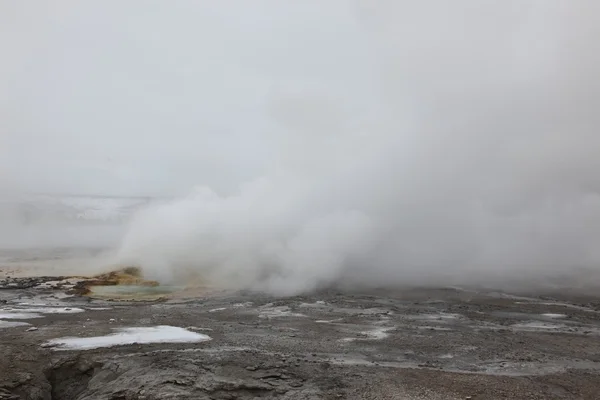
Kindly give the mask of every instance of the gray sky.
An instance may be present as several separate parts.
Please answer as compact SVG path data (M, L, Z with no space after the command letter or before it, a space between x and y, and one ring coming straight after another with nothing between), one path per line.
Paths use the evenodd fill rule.
M594 20L600 6L592 0L569 2L554 0L463 0L457 3L441 1L343 0L288 2L274 0L244 1L93 1L61 0L0 2L0 177L2 186L29 191L110 194L183 194L196 185L206 185L221 193L232 193L240 184L262 175L270 175L281 166L304 165L303 160L315 158L324 146L320 162L310 162L316 169L335 157L333 136L360 130L371 138L401 137L407 150L426 137L424 123L438 125L429 136L438 142L443 135L455 135L449 125L471 124L465 134L503 148L517 140L537 140L541 130L554 130L556 151L580 152L582 140L568 141L557 125L591 124L598 80L594 78L598 55L589 40L598 32ZM491 127L489 111L505 102L511 103L502 120ZM596 145L596 130L586 133ZM477 120L483 132L474 129Z
M331 1L325 8L316 1L297 2L259 1L204 2L194 1L103 1L0 2L0 91L1 145L0 164L2 184L28 191L110 194L176 194L188 191L193 185L208 185L221 192L231 191L241 183L262 174L277 161L271 144L278 125L269 114L270 98L298 87L326 87L328 92L345 90L347 80L368 70L364 40L351 13L355 8L352 2Z

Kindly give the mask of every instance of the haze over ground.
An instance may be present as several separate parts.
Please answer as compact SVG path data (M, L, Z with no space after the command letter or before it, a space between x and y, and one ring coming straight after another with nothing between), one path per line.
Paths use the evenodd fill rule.
M170 282L193 270L215 283L290 294L341 281L364 284L465 282L525 277L539 279L581 268L600 269L600 157L600 97L598 37L598 2L522 1L366 1L240 2L129 2L111 5L104 2L4 3L0 6L0 47L5 61L0 66L1 176L4 193L28 191L131 195L182 196L179 200L137 212L125 233L118 231L117 261L143 265L149 276Z

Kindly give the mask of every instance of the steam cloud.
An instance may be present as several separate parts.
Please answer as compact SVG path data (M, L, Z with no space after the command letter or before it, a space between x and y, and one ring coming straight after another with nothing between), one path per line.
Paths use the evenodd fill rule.
M236 194L221 196L204 186L186 198L144 210L135 217L120 251L120 260L142 264L148 275L166 281L180 279L193 270L212 282L285 294L299 293L341 281L357 284L467 282L492 278L539 277L580 267L597 269L600 264L600 148L599 53L594 50L600 30L594 19L600 8L595 2L481 1L437 2L389 2L361 2L326 15L317 26L305 25L308 32L351 30L352 34L321 42L308 33L280 55L273 51L264 62L278 64L285 55L296 54L294 62L307 73L273 87L266 96L264 112L274 123L269 139L278 158L266 176L242 186ZM319 65L334 62L339 48L350 48L358 61L355 65L342 57L337 65L341 78L331 83L319 77ZM279 24L271 32L276 37L287 33Z
M136 213L124 232L102 234L103 243L117 243L116 263L141 265L148 276L166 282L185 281L192 273L216 285L263 290L278 294L295 294L334 284L375 285L497 282L514 279L535 281L582 268L600 272L600 93L598 40L600 5L597 1L492 0L420 1L369 0L239 1L225 3L181 1L176 6L133 1L113 6L107 3L65 2L59 7L36 10L15 5L0 13L0 28L10 31L0 43L9 61L0 66L0 89L12 95L0 98L6 135L0 136L0 183L46 191L112 193L170 196L199 183L189 196L153 204ZM2 230L3 241L14 237L12 228ZM44 62L29 61L28 54L37 54ZM90 234L84 244L101 240Z

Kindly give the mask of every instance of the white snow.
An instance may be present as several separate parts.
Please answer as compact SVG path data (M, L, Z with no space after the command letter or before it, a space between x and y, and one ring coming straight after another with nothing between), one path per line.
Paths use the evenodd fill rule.
M452 313L438 313L436 314L423 314L411 315L407 315L406 318L418 320L437 321L446 321L460 319L463 315Z
M4 321L0 320L0 328L9 328L23 326L29 326L30 324L24 322L10 321Z
M335 318L337 319L327 320L316 320L313 322L318 323L333 323L343 321L343 318Z
M263 318L270 319L274 318L293 317L306 317L306 315L292 312L289 307L285 306L279 306L277 307L264 307L259 313L259 318Z
M82 281L83 281L83 279L71 278L72 279L67 279L56 281L47 281L42 283L37 286L40 288L55 288L59 286L64 289L69 289L73 288L76 284Z
M70 307L29 307L25 308L8 308L0 309L0 312L17 313L30 313L53 314L67 314L84 312L85 310L80 308Z
M365 332L362 333L366 334L370 339L377 340L381 340L389 336L388 332L396 328L394 327L389 327L385 328L377 328L371 331Z
M566 316L565 314L551 313L545 313L541 315L544 317L556 319L561 318L565 318Z
M43 316L37 313L21 312L0 312L0 319L19 319L17 320L28 319L39 318L43 317Z
M318 300L320 301L316 301L313 303L302 303L298 306L301 307L307 307L305 308L314 307L322 307L327 306L327 303L324 301Z
M245 302L243 303L239 303L233 304L233 307L237 308L241 308L250 307L254 304L251 302Z
M350 342L364 340L382 340L390 336L388 332L394 330L396 327L380 327L372 330L360 332L360 335L365 336L361 338L344 338L340 341L346 342Z
M133 344L162 343L193 343L211 340L209 336L187 330L183 328L171 326L156 326L154 327L137 327L117 329L115 333L106 336L86 337L69 337L54 339L47 342L44 346L52 346L57 350L82 350Z
M24 322L4 321L5 320L21 320L38 318L42 318L44 314L52 314L77 313L85 311L79 308L59 307L30 307L10 308L6 308L0 309L0 328L4 328L31 325Z
M536 329L545 330L553 330L558 329L565 328L565 325L559 324L553 324L535 321L530 321L532 322L527 322L510 325L514 328L519 329L531 329L538 330Z

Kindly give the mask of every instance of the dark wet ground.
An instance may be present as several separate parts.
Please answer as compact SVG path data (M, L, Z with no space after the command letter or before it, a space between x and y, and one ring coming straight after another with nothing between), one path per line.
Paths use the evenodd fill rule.
M308 296L276 298L258 294L196 291L175 292L136 288L141 291L157 291L171 299L134 301L124 288L113 289L116 300L107 300L112 293L103 293L100 299L65 295L76 283L76 279L18 278L0 280L0 399L283 399L600 399L600 297L548 293L543 296L458 288L435 289L403 288L354 292L327 291ZM91 349L65 349L48 341L68 337L93 337L111 334L120 328L165 326L180 327L212 338L199 342L133 344Z
M525 291L536 277L516 277L503 293L488 289L450 288L401 288L365 291L330 291L302 297L278 298L248 293L221 293L204 288L181 291L177 288L143 286L130 291L117 286L96 286L91 294L99 299L70 295L79 281L68 274L94 267L87 264L88 259L104 252L104 248L72 249L70 236L48 231L48 239L55 239L66 248L4 250L0 252L0 399L355 399L600 399L600 290L598 273L558 275L554 281L544 283L545 290ZM179 343L134 344L92 349L66 349L53 341L67 337L90 338L116 333L120 328L148 328L163 325L210 336L211 340ZM74 208L72 201L51 200L51 215L90 217L84 210L89 209L89 198ZM120 225L88 224L85 217L78 229L95 245L99 240L99 230L111 238ZM91 208L104 210L104 200L112 207L118 202L118 215L130 215L128 209L138 207L140 199L100 199L93 199ZM5 275L22 276L25 269L36 278L5 279ZM43 201L41 206L25 207L26 212L45 209L49 202ZM564 289L586 283L586 291ZM139 342L148 337L139 332ZM41 273L53 275L42 280ZM21 242L21 237L7 241ZM100 343L97 338L86 343Z

